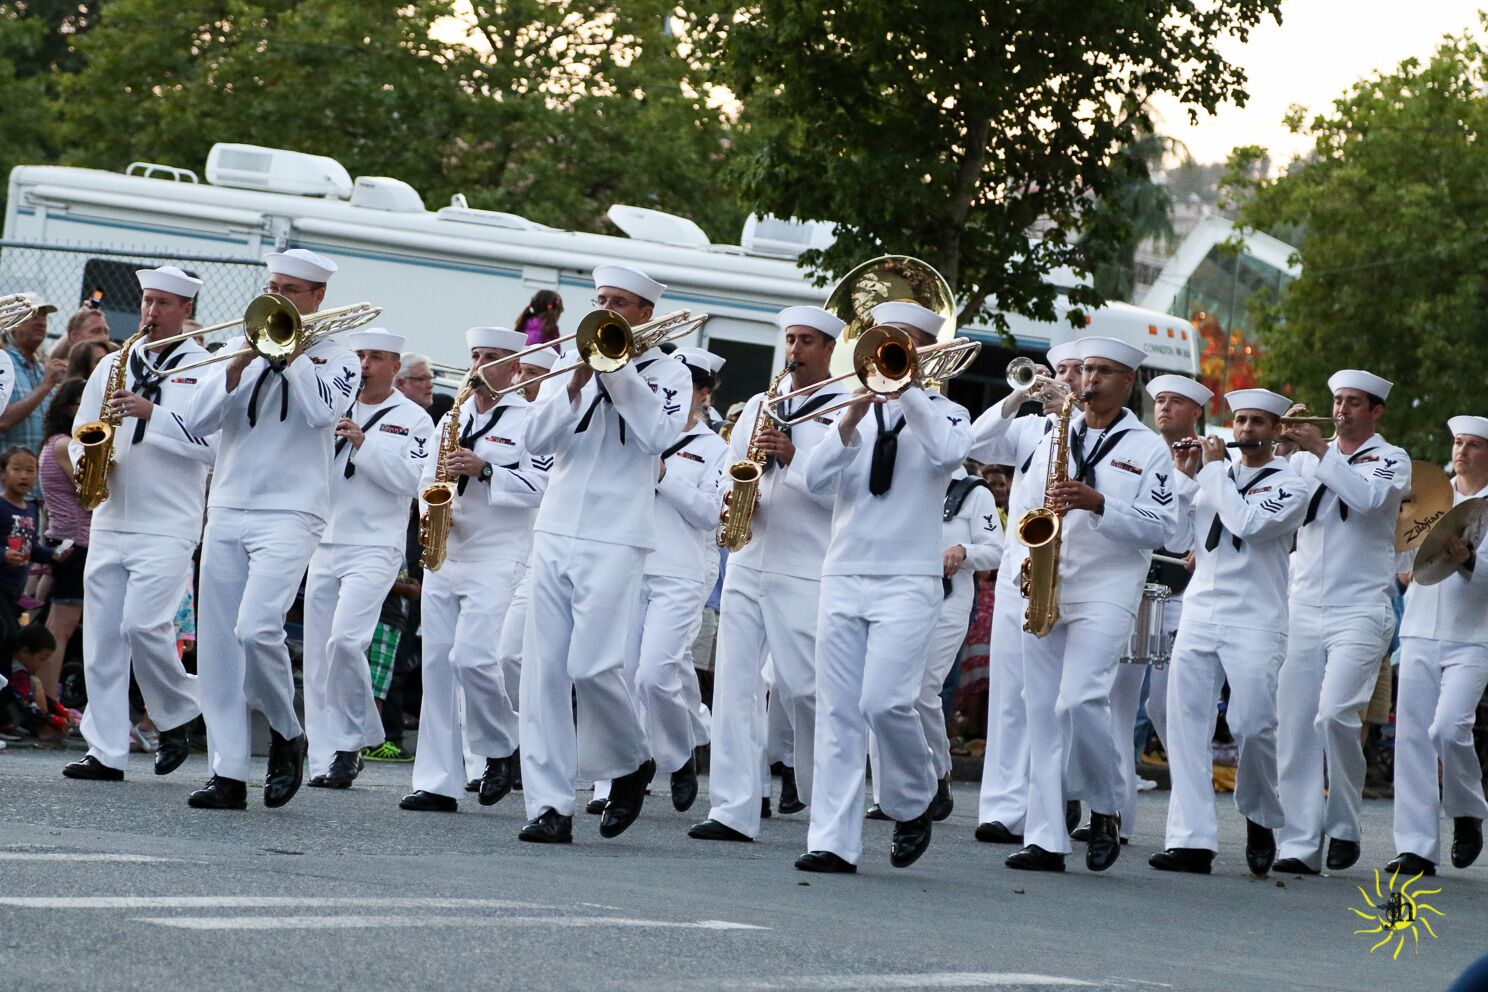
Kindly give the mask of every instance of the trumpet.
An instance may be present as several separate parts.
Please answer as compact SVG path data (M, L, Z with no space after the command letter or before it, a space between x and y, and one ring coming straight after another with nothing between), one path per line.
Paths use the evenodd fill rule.
M241 318L139 345L143 364L153 374L178 373L233 359L252 353L271 362L283 362L297 350L304 350L330 335L364 325L380 316L383 309L364 302L326 310L302 316L290 300L277 294L265 293L252 300ZM194 337L226 331L241 326L248 345L232 352L220 351L200 361L165 371L142 353L164 348Z
M1071 387L1064 382L1040 371L1038 366L1033 360L1020 355L1010 362L1006 370L1006 380L1011 389L1018 391L1030 390L1030 394L1039 399L1049 398L1061 400L1070 393Z
M571 364L555 368L542 375L495 389L487 378L487 371L498 366L520 362L525 357L572 339L583 362L595 372L604 373L617 371L636 359L646 351L668 341L688 336L701 328L711 315L705 314L694 315L686 308L634 326L618 313L607 309L596 309L585 316L574 333L521 350L477 367L473 372L497 398L572 371Z

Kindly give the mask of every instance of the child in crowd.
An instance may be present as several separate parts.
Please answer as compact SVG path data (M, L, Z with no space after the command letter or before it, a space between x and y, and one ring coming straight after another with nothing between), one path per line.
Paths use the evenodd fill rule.
M8 685L5 676L0 676L0 735L16 741L23 733L35 736L44 742L51 742L66 734L71 728L73 721L70 713L56 701L40 705L32 701L34 694L30 690L36 683L35 673L39 671L56 649L56 640L42 624L29 624L19 628L11 654L4 665L7 674L14 676L14 682ZM12 666L18 662L20 669L12 672Z
M33 562L54 563L65 561L73 552L70 546L52 548L41 539L38 526L38 507L26 498L35 484L38 465L36 457L28 449L13 446L0 454L0 533L5 534L3 559L0 563L0 675L10 671L21 632L20 603ZM42 679L33 681L33 700L44 713L51 711L51 695L57 686L44 684Z

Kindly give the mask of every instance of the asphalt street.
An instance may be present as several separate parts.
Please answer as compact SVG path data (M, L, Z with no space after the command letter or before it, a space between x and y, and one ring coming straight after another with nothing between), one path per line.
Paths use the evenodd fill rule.
M958 784L956 809L921 862L906 871L888 865L889 823L867 823L864 861L857 876L804 875L791 869L806 840L806 816L774 817L752 846L691 841L684 829L705 814L706 790L691 814L676 813L665 796L652 797L639 823L615 841L599 838L596 818L579 814L573 846L550 848L516 842L524 814L517 795L488 810L463 801L459 814L413 814L395 808L408 785L409 765L371 765L349 792L304 791L285 809L265 810L255 782L246 813L190 811L185 795L206 778L204 758L194 757L170 778L154 777L147 756L134 756L126 783L78 783L61 778L60 767L78 753L11 749L0 754L0 987L8 992L91 989L359 990L451 988L697 992L887 989L1157 989L1200 990L1441 989L1488 944L1488 867L1445 871L1421 898L1443 913L1394 959L1394 942L1371 954L1375 936L1352 933L1371 924L1352 913L1391 851L1389 802L1366 802L1365 860L1339 877L1251 879L1244 868L1242 821L1222 798L1223 851L1212 878L1158 874L1144 862L1160 845L1167 793L1144 794L1135 840L1109 872L1091 876L1076 857L1064 876L1023 874L1001 867L1008 849L974 842L975 792Z

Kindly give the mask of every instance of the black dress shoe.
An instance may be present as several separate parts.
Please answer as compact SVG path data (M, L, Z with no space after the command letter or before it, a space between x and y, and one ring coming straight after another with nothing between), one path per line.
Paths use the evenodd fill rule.
M480 779L470 779L465 786L465 792L470 793L478 793L480 785Z
M601 836L608 839L619 836L637 819L641 811L646 793L646 787L654 777L656 766L654 759L647 758L635 771L612 781L609 801L602 816L600 831Z
M1065 804L1065 820L1067 832L1072 834L1080 824L1081 812L1081 803L1077 800L1067 800Z
M743 833L733 829L716 820L708 819L695 824L688 829L688 836L694 839L742 842L752 842L753 838Z
M1170 848L1154 854L1149 858L1149 864L1152 868L1163 871L1210 875L1215 852L1203 849L1183 848Z
M676 811L685 812L691 808L698 796L698 780L695 758L689 757L686 763L679 769L670 774L670 788L673 807Z
M896 822L891 843L891 866L898 868L905 868L916 862L928 847L931 839L932 822L930 809L927 805L926 811L913 820Z
M1090 834L1089 824L1087 823L1076 827L1076 828L1068 833L1072 841L1083 843L1088 842Z
M1276 847L1274 831L1247 819L1247 838L1245 852L1247 865L1252 874L1258 876L1267 876L1276 857Z
M586 803L585 810L586 814L593 815L602 815L607 804L608 800L604 798L593 798Z
M331 788L327 774L317 774L309 778L305 783L306 786L312 788Z
M154 774L161 776L168 775L179 767L190 756L189 723L172 729L160 731L158 735L158 747L154 757Z
M298 791L302 783L307 746L307 738L303 733L292 739L284 738L271 728L271 739L263 797L264 805L269 808L278 808L288 803Z
M325 777L327 788L346 789L352 785L364 766L360 751L336 751Z
M1471 866L1480 855L1483 847L1483 836L1482 821L1475 817L1454 817L1454 838L1450 853L1452 863L1455 868L1464 869Z
M800 800L795 772L793 768L783 765L781 773L781 788L778 806L781 813L787 815L796 813L806 809L806 804Z
M1361 853L1360 844L1355 841L1349 841L1330 837L1326 860L1326 868L1331 871L1343 871L1354 865L1359 859Z
M204 787L192 793L188 799L188 805L195 809L246 810L246 782L213 775Z
M1436 875L1436 865L1425 858L1409 852L1402 852L1386 865L1387 871L1398 874L1408 879L1419 875L1431 877Z
M978 842L1001 844L1023 844L1023 838L1022 834L1015 834L999 821L992 821L978 824L975 833L975 838Z
M1115 814L1100 814L1092 811L1090 823L1090 833L1086 853L1086 863L1088 870L1096 872L1106 870L1116 862L1120 854L1119 819Z
M935 822L941 822L947 819L952 813L954 809L954 802L948 779L941 779L937 785L937 790L929 808L931 819Z
M458 811L458 801L453 798L423 790L418 790L405 796L400 800L399 808L407 811L428 812L443 812L452 813Z
M91 754L64 766L63 773L64 777L79 780L106 781L122 781L125 777L123 771L106 765Z
M771 809L771 801L769 797L763 797L761 801L761 811L760 815L761 819L766 819L771 818L772 814Z
M497 758L487 758L485 769L478 788L478 803L483 806L493 806L512 791L512 756Z
M1309 867L1299 858L1284 858L1275 861L1272 866L1272 871L1279 874L1308 875L1320 875L1320 870Z
M538 817L528 822L519 833L518 840L526 842L552 844L567 844L572 842L572 817L559 814L550 808L544 810Z
M1063 872L1065 868L1065 855L1047 851L1037 845L1029 845L1005 859L1005 865L1011 869L1047 872Z
M826 851L813 851L802 855L795 861L794 866L797 870L819 873L856 873L857 866L846 861L834 853Z
M878 803L873 803L864 814L864 818L868 820L883 821L888 821L891 819L882 809Z
M511 758L512 776L513 781L512 790L519 792L523 790L520 757L520 748L516 748Z

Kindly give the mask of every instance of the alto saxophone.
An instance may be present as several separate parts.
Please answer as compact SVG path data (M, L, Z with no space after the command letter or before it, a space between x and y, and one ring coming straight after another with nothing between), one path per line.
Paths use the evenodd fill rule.
M1050 506L1054 487L1068 480L1068 450L1070 421L1077 399L1072 390L1063 400L1050 434L1050 452L1043 505L1026 511L1017 523L1016 537L1030 552L1020 568L1020 592L1027 601L1023 629L1037 637L1045 637L1059 620L1059 577L1062 537L1062 519Z
M113 396L126 388L129 358L135 345L153 330L154 324L149 324L125 341L106 382L98 419L79 425L71 436L83 449L74 470L74 483L81 506L91 512L108 499L107 478L115 459L114 450L115 433L123 418L114 412Z
M758 409L744 458L730 463L727 472L732 488L725 494L716 536L717 544L733 553L745 547L752 537L751 522L760 499L759 484L768 457L758 448L762 432L770 423L766 405L777 395L785 378L796 369L798 363L790 362L770 383Z
M426 570L437 571L444 562L447 551L447 539L452 520L453 501L457 492L456 480L448 468L448 458L459 446L459 425L462 407L475 388L468 380L456 395L441 436L436 466L435 481L421 490L420 497L426 508L420 520L419 540L422 549L421 563Z

